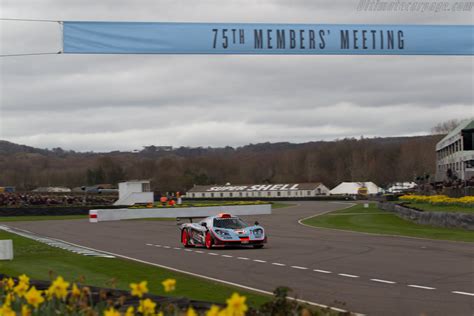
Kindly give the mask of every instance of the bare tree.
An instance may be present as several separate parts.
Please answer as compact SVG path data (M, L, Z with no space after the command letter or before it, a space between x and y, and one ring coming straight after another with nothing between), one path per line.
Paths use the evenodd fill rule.
M447 121L441 122L437 124L433 127L431 128L431 132L433 135L446 134L447 134L456 128L462 121L462 120L457 119L453 119Z

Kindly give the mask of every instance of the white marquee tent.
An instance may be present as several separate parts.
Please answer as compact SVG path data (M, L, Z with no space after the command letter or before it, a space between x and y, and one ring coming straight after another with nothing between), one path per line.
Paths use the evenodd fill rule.
M368 194L375 194L383 192L383 190L375 184L372 182L342 182L337 186L330 191L331 196L332 195L357 195L359 191L360 188L367 188L368 192Z

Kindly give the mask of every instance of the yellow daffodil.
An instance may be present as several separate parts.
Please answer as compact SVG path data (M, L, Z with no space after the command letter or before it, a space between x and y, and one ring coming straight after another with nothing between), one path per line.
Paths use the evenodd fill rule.
M170 292L175 290L176 284L176 280L174 279L167 279L163 281L162 284L164 288L165 292Z
M71 290L71 295L76 298L80 297L81 293L80 289L77 287L76 283L74 283Z
M186 316L198 316L198 315L195 310L191 307L190 307L187 309Z
M131 307L128 307L126 311L125 316L134 316L135 314L135 310L133 306L129 306Z
M231 297L230 298L226 300L228 313L229 314L233 316L244 316L246 311L248 310L248 308L246 304L245 305L246 298L245 296L241 296L237 293L233 293Z
M29 285L30 278L24 274L23 274L19 276L19 283L24 283L28 285Z
M3 281L4 286L5 290L12 290L14 288L15 284L14 280L11 277L7 279L5 278Z
M28 304L32 305L34 308L38 308L38 306L44 302L44 299L41 294L41 291L38 291L34 286L25 294L25 298Z
M4 303L2 304L7 305L11 305L11 302L15 300L15 296L10 292L5 295Z
M142 313L145 316L150 316L154 314L156 305L153 301L149 299L144 299L146 300L140 300L140 303L138 308L138 312Z
M30 316L31 314L31 309L26 305L22 305L21 314L23 316Z
M119 316L121 315L119 311L116 310L112 307L110 307L110 308L104 311L104 316Z
M21 282L19 282L17 286L14 287L14 293L20 298L24 296L28 290L29 286L28 284Z
M16 312L12 310L10 306L5 304L1 306L0 307L0 315L5 316L16 316Z
M67 295L68 294L67 290L69 286L70 283L65 281L61 276L58 276L53 282L49 288L48 291L49 294L59 299L64 299Z
M205 315L208 316L218 316L219 314L220 308L218 306L214 305L212 305L210 309L207 311Z
M131 294L140 298L145 294L148 293L147 281L143 281L139 283L131 283L130 285L131 290L132 288Z

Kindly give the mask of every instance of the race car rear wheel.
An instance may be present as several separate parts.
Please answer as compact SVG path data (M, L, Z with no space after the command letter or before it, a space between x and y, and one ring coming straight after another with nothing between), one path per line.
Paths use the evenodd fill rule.
M189 237L188 233L186 229L184 229L182 230L181 241L184 247L188 247L190 246L189 241Z
M205 238L205 245L207 249L211 249L213 245L213 240L211 235L210 232L207 232Z

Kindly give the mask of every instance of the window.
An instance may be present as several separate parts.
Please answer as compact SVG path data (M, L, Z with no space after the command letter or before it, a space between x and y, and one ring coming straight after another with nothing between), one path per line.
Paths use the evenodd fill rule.
M150 192L150 183L142 183L142 192Z
M194 198L195 197L195 193L193 193L190 195Z
M320 196L321 192L321 188L318 188L317 191L317 192Z
M220 196L221 197L223 197L223 193L221 191Z
M310 196L311 195L311 191L307 191L307 195Z
M269 190L267 193L267 196L271 196L271 192Z
M242 192L240 192L239 195L241 198L243 196Z
M204 197L205 197L205 193L202 193L201 196Z
M261 192L259 190L258 194L259 198L261 196Z
M214 193L212 191L211 195L212 199L214 197Z
M466 131L463 131L462 135L463 139L463 144L464 150L474 150L474 130L470 130Z
M277 196L281 196L281 192L279 190L277 193Z
M229 197L233 197L233 193L231 193L233 192L229 193Z

